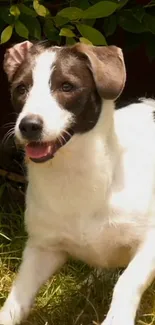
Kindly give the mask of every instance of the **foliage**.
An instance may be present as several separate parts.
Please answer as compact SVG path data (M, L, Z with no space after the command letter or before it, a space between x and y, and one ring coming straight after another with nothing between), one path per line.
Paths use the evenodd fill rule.
M19 0L17 1L12 1L0 6L0 22L1 44L8 42L12 38L21 40L25 39L42 40L47 39L58 45L69 44L73 44L79 41L89 44L100 45L107 45L113 34L119 30L123 30L126 35L133 34L133 43L130 37L131 48L132 48L143 40L147 46L147 52L150 58L155 58L155 0L129 0L71 0L66 2L62 0ZM138 35L142 34L142 38Z

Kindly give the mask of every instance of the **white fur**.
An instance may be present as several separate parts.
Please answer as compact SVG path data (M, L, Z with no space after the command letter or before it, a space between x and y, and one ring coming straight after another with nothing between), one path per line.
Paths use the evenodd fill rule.
M112 101L104 101L101 114L98 123L91 131L81 135L76 135L63 147L57 153L54 159L43 164L36 164L31 161L28 165L28 173L29 183L26 200L25 224L29 234L29 239L23 257L23 261L10 294L0 313L0 324L7 325L13 325L19 322L26 315L39 288L66 260L68 255L72 256L99 267L105 267L126 266L125 272L120 277L114 289L111 306L107 316L102 325L133 325L137 309L142 295L155 276L155 126L152 113L155 108L155 102L146 100L142 103L132 105L118 111L114 111L114 105Z
M34 69L32 70L33 80L33 85L28 95L26 102L22 111L17 120L15 131L16 136L21 142L25 142L24 141L20 133L19 126L21 119L30 114L35 114L40 115L43 119L44 123L43 136L43 141L47 142L52 140L59 136L62 131L68 127L69 123L73 118L72 113L65 110L59 105L55 99L51 94L50 85L50 80L52 71L54 68L54 63L56 59L55 53L49 50L43 51L43 53L36 57Z

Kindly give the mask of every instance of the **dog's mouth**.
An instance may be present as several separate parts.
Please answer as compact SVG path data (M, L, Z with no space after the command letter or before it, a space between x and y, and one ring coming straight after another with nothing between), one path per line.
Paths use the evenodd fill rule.
M53 158L56 152L70 140L74 133L73 130L69 129L70 130L65 131L61 137L61 138L54 140L56 141L44 142L37 142L33 141L28 143L25 148L26 156L31 160L34 162L39 163L45 162Z

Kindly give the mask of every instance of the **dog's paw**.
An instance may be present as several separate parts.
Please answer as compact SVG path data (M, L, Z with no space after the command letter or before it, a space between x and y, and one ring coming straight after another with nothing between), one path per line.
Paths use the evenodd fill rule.
M12 301L9 301L4 305L0 311L0 325L15 325L20 324L22 319L24 318L25 314L26 314L21 306L21 305L16 302Z
M14 323L10 313L6 311L6 312L2 310L0 312L0 325L14 325Z

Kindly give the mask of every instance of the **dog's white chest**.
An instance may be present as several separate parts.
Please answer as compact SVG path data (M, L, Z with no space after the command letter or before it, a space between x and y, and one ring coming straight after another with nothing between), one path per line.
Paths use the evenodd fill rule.
M130 257L130 242L135 240L132 229L128 225L128 230L124 231L124 224L121 226L111 222L108 209L104 201L104 189L101 169L99 175L86 172L72 173L72 169L69 175L64 173L60 175L56 174L50 176L48 172L43 175L39 175L36 185L31 188L31 184L29 184L27 199L27 205L26 222L29 234L33 236L38 241L40 245L51 247L65 251L75 257L94 265L105 266L118 264L118 259L121 266L125 265L128 261ZM60 176L61 184L58 180Z

